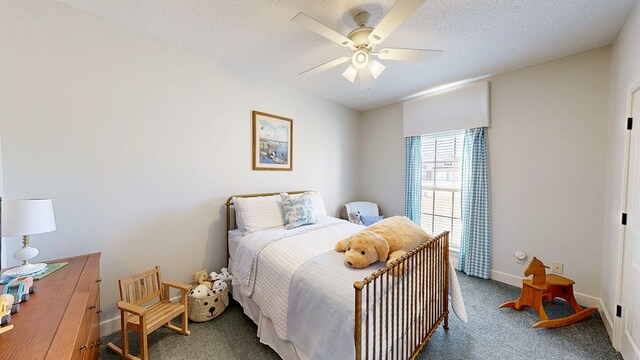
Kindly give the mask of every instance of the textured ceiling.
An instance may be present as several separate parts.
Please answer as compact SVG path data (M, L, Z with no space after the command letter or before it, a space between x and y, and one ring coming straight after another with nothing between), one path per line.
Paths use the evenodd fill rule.
M424 63L382 61L388 68L368 89L361 89L358 83L347 82L341 75L348 63L315 75L299 76L300 72L341 56L349 55L348 50L288 21L300 11L344 35L356 27L352 15L364 9L372 14L369 26L375 26L396 0L250 0L57 0L66 4L142 32L150 34L198 51L253 76L263 76L361 111L392 103L438 85L517 69L612 43L636 0L428 0L378 48L389 47L440 49L445 51L434 60Z

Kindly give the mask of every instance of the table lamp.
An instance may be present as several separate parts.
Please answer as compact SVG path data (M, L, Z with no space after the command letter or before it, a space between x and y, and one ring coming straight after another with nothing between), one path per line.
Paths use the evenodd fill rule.
M2 275L11 276L21 276L35 273L45 268L46 264L42 263L32 264L28 261L37 256L39 252L36 248L29 246L29 236L35 234L50 232L56 230L56 227L52 203L52 199L28 199L24 200L3 200L1 206L1 233L3 237L14 236L23 236L23 247L16 251L13 255L15 259L22 261L22 265L5 271Z

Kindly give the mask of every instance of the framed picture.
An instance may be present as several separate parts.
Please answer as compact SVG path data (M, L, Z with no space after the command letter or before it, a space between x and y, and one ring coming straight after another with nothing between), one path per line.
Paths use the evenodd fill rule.
M292 132L293 120L288 118L256 111L252 111L252 115L253 151L253 170L273 170L292 171Z

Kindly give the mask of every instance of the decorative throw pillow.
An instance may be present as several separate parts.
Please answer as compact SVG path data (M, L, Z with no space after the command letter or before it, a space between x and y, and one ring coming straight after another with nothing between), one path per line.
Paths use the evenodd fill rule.
M306 193L298 196L293 196L286 194L281 194L284 215L285 229L292 229L304 225L315 224L317 220L314 210L310 194Z
M360 215L360 220L364 226L369 226L383 219L383 216L368 216Z
M362 221L361 220L361 216L359 211L357 212L349 213L348 216L348 220L352 223L360 225L364 225Z
M322 197L320 193L316 191L310 191L305 193L297 194L289 194L284 192L279 195L289 195L294 197L298 197L307 194L310 196L316 217L324 216L328 214L324 205Z

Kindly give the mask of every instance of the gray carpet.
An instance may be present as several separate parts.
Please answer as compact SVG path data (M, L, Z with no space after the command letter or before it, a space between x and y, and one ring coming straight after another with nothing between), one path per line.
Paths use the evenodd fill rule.
M537 314L530 309L521 312L511 309L497 309L498 304L517 298L520 292L519 288L493 281L474 278L458 274L469 317L469 323L463 323L454 315L450 315L450 330L445 332L440 326L418 358L425 359L478 360L483 359L501 360L530 359L590 359L623 359L612 347L601 318L597 313L582 322L556 329L532 329L531 325L538 321ZM221 316L209 322L190 324L191 336L182 336L164 328L159 329L149 336L150 359L278 359L278 355L267 346L260 343L256 335L257 327L243 312L238 303L234 302ZM550 318L561 317L571 313L570 307L559 299L544 306ZM105 344L111 340L120 346L119 333L103 337L100 359L120 359L115 354L106 349ZM134 333L131 338L134 346L138 343ZM138 354L135 347L133 353Z

